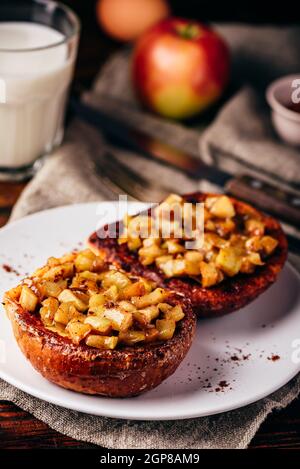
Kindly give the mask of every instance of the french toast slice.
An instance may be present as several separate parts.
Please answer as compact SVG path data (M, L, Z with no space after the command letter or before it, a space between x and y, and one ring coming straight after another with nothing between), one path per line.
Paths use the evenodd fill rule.
M179 294L188 301L199 318L216 317L241 309L254 300L276 281L277 276L282 269L287 257L288 246L286 238L280 224L273 218L264 214L244 202L231 197L227 197L234 208L235 214L238 220L251 219L257 220L264 225L264 236L272 240L276 246L260 265L256 265L254 270L249 273L239 272L233 276L223 275L222 281L208 287L201 284L201 277L184 275L168 276L155 263L143 264L137 250L129 249L127 242L120 243L118 238L100 238L95 231L89 238L88 243L90 249L104 257L108 261L134 275L140 275L155 282L161 287L169 289ZM205 202L209 199L221 197L217 194L206 194L198 192L181 196L184 202L188 202L194 204L198 202ZM122 222L116 224L117 234L118 236L124 228ZM208 234L205 230L204 237ZM109 232L106 226L105 232Z

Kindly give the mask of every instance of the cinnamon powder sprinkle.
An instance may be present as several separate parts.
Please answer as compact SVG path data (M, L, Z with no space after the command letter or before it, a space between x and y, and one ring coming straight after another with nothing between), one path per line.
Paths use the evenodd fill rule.
M229 358L233 361L240 361L240 358L236 355L234 355Z
M11 266L7 264L3 264L2 267L5 271L5 272L9 273L13 273L18 276L20 275L18 271Z
M228 384L227 381L223 380L219 382L218 385L219 387L223 389L229 386L229 382Z
M276 355L272 354L271 356L267 357L267 359L274 362L280 360L280 356L278 355Z

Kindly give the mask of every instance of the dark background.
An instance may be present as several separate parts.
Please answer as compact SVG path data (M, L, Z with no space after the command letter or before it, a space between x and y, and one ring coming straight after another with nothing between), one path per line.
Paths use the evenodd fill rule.
M296 23L300 25L300 6L299 2L288 0L281 2L275 0L271 1L265 0L234 0L169 0L172 10L172 14L208 22L220 21L221 22L244 22L260 24L276 24L280 25ZM99 68L111 53L120 47L120 43L113 40L105 34L97 23L95 10L96 0L63 0L65 4L69 5L77 13L81 20L82 24L82 29L78 63L80 63L80 70L77 66L76 75L76 80L85 87L89 86ZM299 45L299 55L300 53L300 43Z
M196 18L209 21L238 21L260 23L276 23L280 24L300 22L300 6L298 1L285 0L281 2L274 0L178 0L168 0L171 6L174 14L192 18ZM63 3L70 5L79 14L83 16L90 14L94 14L96 0L63 0Z

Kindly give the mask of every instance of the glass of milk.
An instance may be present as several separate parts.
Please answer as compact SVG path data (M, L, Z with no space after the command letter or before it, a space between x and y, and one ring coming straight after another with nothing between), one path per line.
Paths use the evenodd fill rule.
M1 0L0 5L0 179L21 180L33 174L39 166L44 157L53 151L61 142L63 137L64 117L65 107L77 52L80 27L78 18L68 7L56 2L45 0Z

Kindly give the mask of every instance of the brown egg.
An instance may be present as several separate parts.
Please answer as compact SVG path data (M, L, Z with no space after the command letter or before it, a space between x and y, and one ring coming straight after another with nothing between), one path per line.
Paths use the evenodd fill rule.
M162 19L168 16L170 12L168 4L166 0L98 0L97 5L97 17L100 25L108 34L117 39L123 41L129 41L134 40L140 36L144 31Z

